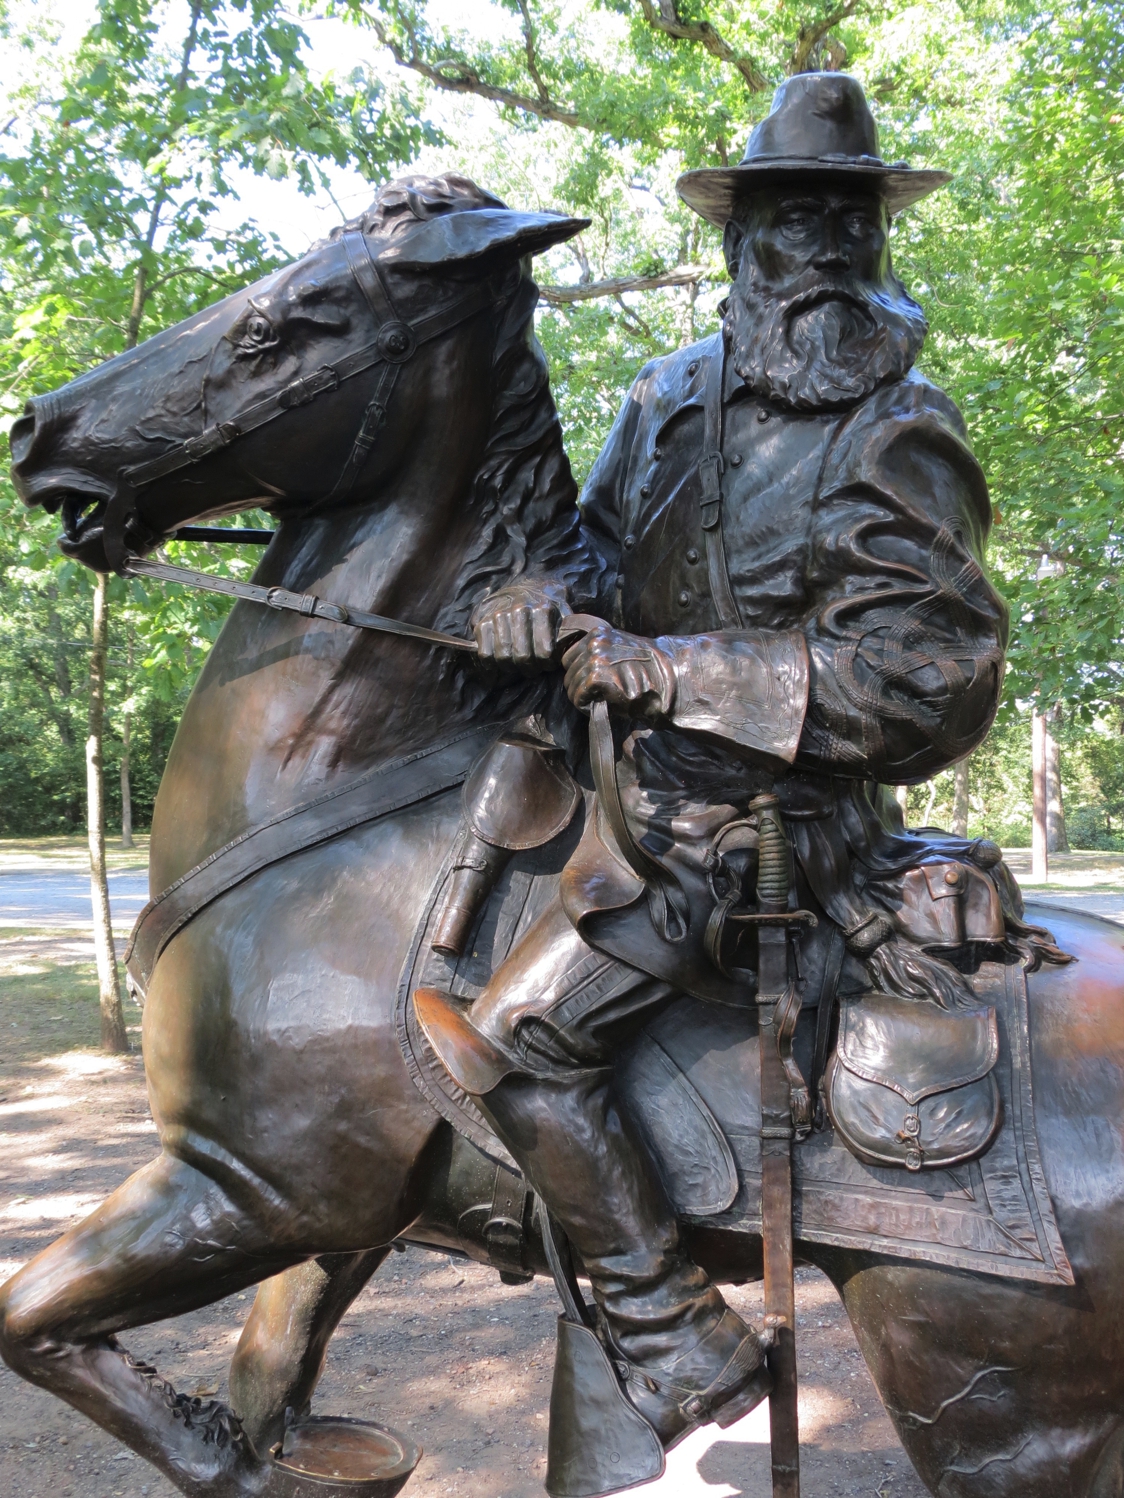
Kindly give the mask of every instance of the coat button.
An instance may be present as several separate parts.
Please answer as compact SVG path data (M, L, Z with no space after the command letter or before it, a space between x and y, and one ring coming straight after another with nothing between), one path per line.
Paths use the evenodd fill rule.
M757 420L763 423L769 420L770 412L764 408L759 408L757 412Z
M700 553L696 548L690 548L686 553L686 558L687 562L693 565L699 561Z
M623 545L626 550L631 550L635 544L635 536L632 534L627 534L623 540Z
M648 484L642 484L640 491L641 497L646 498L650 497L651 493L651 486Z
M691 602L691 595L689 591L685 589L678 594L678 603L683 607L687 607Z
M741 454L733 454L730 459L731 466L736 468L740 466L743 460Z
M954 886L960 882L960 874L958 870L954 868L946 871L944 878L947 885Z
M687 370L688 376L693 376L698 373L699 365L699 361L695 360L689 365Z

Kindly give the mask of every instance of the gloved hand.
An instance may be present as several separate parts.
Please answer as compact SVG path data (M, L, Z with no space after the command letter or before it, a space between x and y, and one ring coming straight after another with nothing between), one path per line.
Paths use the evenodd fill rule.
M470 620L481 660L527 667L534 665L544 667L552 663L555 653L559 620L570 611L565 588L549 581L528 579L499 589L476 606Z
M597 701L605 701L609 707L655 721L668 715L674 703L676 679L672 660L654 641L618 630L601 622L563 655L566 691L575 706L583 708Z

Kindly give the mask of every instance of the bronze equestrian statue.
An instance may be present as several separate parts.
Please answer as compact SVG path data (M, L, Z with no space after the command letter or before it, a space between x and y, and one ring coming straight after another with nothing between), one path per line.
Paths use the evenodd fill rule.
M662 1469L662 1451L703 1421L734 1419L769 1391L762 1336L725 1307L717 1285L761 1272L761 1184L773 1117L756 1088L753 994L764 985L770 929L791 978L779 1027L798 1254L833 1278L911 1461L940 1498L1124 1498L1124 983L1119 929L1066 911L1033 925L994 844L905 829L876 784L924 779L967 753L989 729L1001 683L1007 616L981 567L991 510L954 405L914 370L926 323L889 266L889 218L947 178L883 162L861 88L843 75L790 79L736 168L686 174L681 195L722 229L733 282L720 333L641 372L578 506L532 320L529 256L580 229L580 221L513 212L463 178L406 178L298 263L29 405L12 432L13 476L25 501L62 511L70 555L119 570L191 520L263 505L279 526L256 576L276 606L236 605L186 707L153 816L152 901L137 926L129 968L144 1001L144 1055L162 1154L2 1288L0 1347L10 1366L89 1415L192 1495L391 1494L417 1459L399 1443L374 1477L338 1453L372 1453L361 1431L305 1418L332 1329L397 1238L462 1251L517 1277L550 1269L594 1353L564 1332L552 1403L550 1491L606 1493ZM261 1286L230 1371L231 1407L187 1399L119 1346L118 1334L254 1285ZM476 655L348 626L348 605L476 642ZM796 857L774 884L775 827ZM596 1308L581 1305L574 1270L589 1278ZM627 1426L634 1448L598 1445Z

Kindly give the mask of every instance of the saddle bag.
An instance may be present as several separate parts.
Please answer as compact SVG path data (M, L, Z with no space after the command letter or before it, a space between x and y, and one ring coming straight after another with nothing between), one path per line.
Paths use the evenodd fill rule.
M837 1045L825 1075L825 1100L831 1122L844 1143L865 1163L882 1166L903 1166L910 1171L951 1166L981 1154L993 1140L1001 1120L1001 1101L993 1072L998 1056L998 1035L995 1011L989 1006L949 1011L929 1000L911 1001L872 991L841 1004Z

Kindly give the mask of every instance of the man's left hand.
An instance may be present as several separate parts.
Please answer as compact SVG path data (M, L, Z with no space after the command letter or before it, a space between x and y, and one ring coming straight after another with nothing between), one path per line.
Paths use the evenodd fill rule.
M597 701L605 701L610 708L655 720L667 716L673 705L675 693L675 675L672 659L651 640L614 629L607 624L598 624L563 655L566 691L576 707L585 708Z

